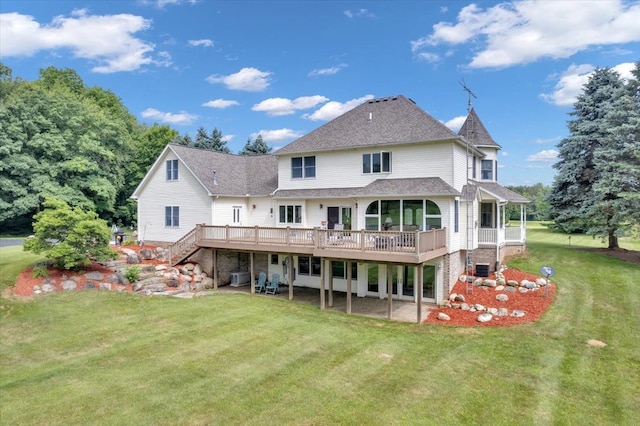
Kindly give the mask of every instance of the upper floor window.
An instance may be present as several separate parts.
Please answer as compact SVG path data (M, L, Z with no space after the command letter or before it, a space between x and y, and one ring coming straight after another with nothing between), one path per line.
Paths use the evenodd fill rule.
M291 160L291 172L292 178L315 178L316 174L315 156L308 156L304 157L293 157Z
M384 152L372 153L367 153L363 154L362 171L364 173L391 173L391 152Z
M173 181L178 180L178 161L179 160L176 159L172 160L167 160L166 163L166 180L169 181Z
M179 227L179 206L165 206L165 227Z
M493 167L494 163L493 160L481 160L481 179L486 180L493 180Z
M279 223L294 223L298 224L302 223L302 205L281 205L279 208Z

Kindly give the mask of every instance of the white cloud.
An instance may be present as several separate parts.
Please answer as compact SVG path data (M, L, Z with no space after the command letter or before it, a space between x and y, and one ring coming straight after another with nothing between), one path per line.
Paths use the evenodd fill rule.
M366 101L374 98L374 95L366 95L360 98L353 99L344 103L333 101L327 103L311 114L306 114L302 117L314 121L328 121L343 114Z
M543 150L527 157L526 161L531 162L551 162L555 161L559 153L558 151L554 150Z
M562 138L563 137L557 136L556 137L541 139L543 138L538 138L533 141L536 144L546 144L559 142Z
M316 95L312 96L299 97L292 100L285 98L273 98L267 99L253 106L251 110L256 111L265 112L271 116L281 116L294 114L296 110L301 110L313 108L320 104L328 101L329 99L320 95Z
M351 19L358 17L375 18L376 16L375 14L371 12L367 9L361 8L362 9L352 10L345 10L344 12L345 16L346 16Z
M501 151L500 154L501 156L505 156L505 157L510 155L509 152L505 151Z
M286 128L281 129L273 130L260 130L259 132L253 133L249 136L254 140L260 134L265 142L276 142L295 139L300 137L304 133Z
M200 46L206 47L210 47L214 46L214 41L209 39L200 39L198 40L189 40L188 43L191 46L197 47Z
M201 106L214 108L219 109L225 109L232 106L236 106L239 105L239 102L232 100L227 100L220 98L221 99L212 100L202 104L203 105Z
M188 125L193 123L199 116L184 112L176 113L162 112L153 108L148 108L141 112L141 116L144 118L151 119L163 123L178 125Z
M221 139L224 142L230 142L234 137L235 139L235 135L231 134L229 135L223 135Z
M576 102L577 98L583 91L583 87L588 81L596 67L589 64L584 64L580 65L572 65L564 71L555 86L553 92L539 95L541 98L549 103L561 106L567 106L572 105ZM612 69L619 73L621 77L626 80L633 78L631 71L636 67L633 61L616 65Z
M612 45L640 41L640 4L618 1L519 1L501 3L486 9L473 4L463 7L457 17L457 23L441 22L434 25L432 34L411 42L412 50L417 56L424 47L433 50L433 46L469 43L475 48L481 46L468 66L475 68L499 68L534 62L542 58L566 58L593 46Z
M451 119L444 123L446 127L455 132L458 132L464 123L467 117L466 115L464 116L458 116Z
M347 65L343 63L336 66L328 68L320 69L315 69L311 71L308 75L312 77L315 76L333 75L338 73L339 71L347 66Z
M542 94L541 98L550 103L560 106L565 106L574 104L578 96L582 91L583 87L587 82L589 77L595 68L594 66L588 64L576 65L572 64L568 69L563 72L559 80L556 84L552 93L548 94Z
M92 70L99 73L108 73L136 70L145 65L154 63L165 66L165 61L156 62L150 55L156 46L133 36L135 33L146 30L151 27L151 21L138 16L128 14L110 15L88 15L85 10L77 10L72 13L72 17L57 16L48 24L40 24L34 17L17 13L8 13L0 14L0 50L4 57L19 56L30 56L42 50L50 50L69 49L76 58L88 59L99 63Z
M223 83L228 89L255 92L264 91L269 85L270 77L273 73L269 72L264 72L252 67L245 67L236 73L225 76L219 75L211 75L205 79L210 83Z

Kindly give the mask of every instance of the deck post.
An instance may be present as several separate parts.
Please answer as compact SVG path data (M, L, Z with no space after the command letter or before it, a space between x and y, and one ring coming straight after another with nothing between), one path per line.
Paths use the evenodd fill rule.
M288 274L289 280L288 278L289 284L289 289L288 287L289 293L289 300L292 301L293 299L294 292L293 291L293 256L289 254L288 270Z
M320 285L320 306L321 310L325 310L325 259L321 257Z
M213 282L214 290L218 290L218 274L217 255L217 251L215 248L213 251Z
M349 260L346 262L347 270L347 275L346 292L347 290L346 299L346 312L347 314L351 314L351 305L352 277L352 262L353 261Z
M255 294L256 283L255 280L254 258L254 252L250 252L249 256L250 264L250 273L251 287L251 291L250 289L251 294Z
M332 261L331 259L327 261L329 266L328 271L328 277L329 281L328 290L328 305L329 307L333 307L333 280L332 265Z
M417 316L417 323L420 324L422 323L422 307L423 285L422 283L423 279L423 264L419 264L416 268L417 270L415 274L416 280L414 284L414 289L417 293L416 294Z
M392 319L392 293L393 289L392 282L392 266L391 264L387 264L387 296L388 300L387 309L387 317L388 319Z

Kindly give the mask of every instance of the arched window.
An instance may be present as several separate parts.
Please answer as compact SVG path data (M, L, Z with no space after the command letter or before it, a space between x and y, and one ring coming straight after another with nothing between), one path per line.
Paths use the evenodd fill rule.
M365 230L379 230L379 223L380 219L379 212L379 201L377 200L369 204L366 210L365 215Z
M436 203L430 200L426 200L425 217L425 230L434 229L440 229L442 226L442 222L441 213L439 208Z

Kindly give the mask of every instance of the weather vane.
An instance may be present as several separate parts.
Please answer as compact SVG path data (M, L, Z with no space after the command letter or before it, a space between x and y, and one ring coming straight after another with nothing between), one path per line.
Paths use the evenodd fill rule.
M468 111L472 110L471 109L472 104L471 97L472 97L477 99L477 96L472 92L470 88L468 88L463 78L461 82L458 83L464 88L462 89L468 93Z

